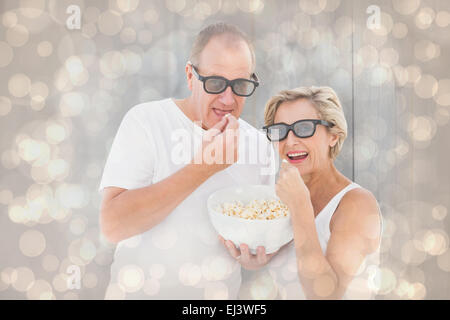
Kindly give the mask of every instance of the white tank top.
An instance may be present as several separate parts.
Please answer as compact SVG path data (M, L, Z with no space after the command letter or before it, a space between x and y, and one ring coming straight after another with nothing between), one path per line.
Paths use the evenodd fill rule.
M266 266L259 271L253 272L248 280L243 283L240 292L240 299L306 299L297 272L296 256L294 244L292 240L288 245L284 246L272 259ZM377 250L366 257L354 278L347 288L346 292L343 299L373 299L379 286L376 282L379 278L380 250L380 245ZM315 218L315 223L321 248L325 255L327 246L331 234L330 229L330 221L335 211L343 196L349 191L356 188L361 188L357 183L351 183L334 196Z

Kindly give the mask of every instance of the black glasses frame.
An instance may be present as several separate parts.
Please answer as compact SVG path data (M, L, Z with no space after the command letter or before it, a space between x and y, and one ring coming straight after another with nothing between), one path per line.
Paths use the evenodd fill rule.
M316 126L320 124L330 128L334 126L334 124L324 120L318 119L305 119L294 122L290 125L285 123L276 123L271 125L265 126L262 128L266 131L266 135L270 142L271 141L280 141L286 139L286 138L291 130L292 130L295 135L300 138L308 138L314 135L316 130ZM302 136L296 133L294 129L295 124L302 123L303 122L310 122L314 124L312 134L306 136ZM277 140L272 140L269 136L269 128L273 126L278 126L280 125L284 125L287 129L286 133L283 138L282 136Z
M197 70L195 66L191 64L192 68L197 79L203 82L203 87L205 91L206 92L210 94L219 94L223 92L230 86L234 94L245 97L251 96L259 85L259 80L255 73L254 73L250 76L255 80L251 80L243 78L238 78L233 80L229 80L223 77L219 76L203 76L199 75ZM221 91L215 92L208 91L206 88L206 81L210 79L217 79L224 80L226 84L224 88ZM237 93L234 88L233 84L239 81L244 81L249 82L253 84L253 89L250 93L246 95Z

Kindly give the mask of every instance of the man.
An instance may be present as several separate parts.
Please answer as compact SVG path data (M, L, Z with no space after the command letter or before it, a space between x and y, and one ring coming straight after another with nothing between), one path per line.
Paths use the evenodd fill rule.
M111 280L105 298L148 299L236 299L241 280L240 265L226 252L208 218L206 203L208 196L218 189L243 184L274 184L274 176L268 173L273 160L272 150L263 135L239 117L243 109L246 97L251 95L259 84L254 73L255 63L253 48L244 34L236 28L227 24L219 23L207 27L199 33L191 51L190 59L185 68L190 96L179 100L168 99L140 104L129 110L122 121L113 143L105 167L100 187L103 192L100 222L102 231L107 240L118 244L111 269ZM266 257L263 251L259 256L251 256L245 251L245 258L249 268L263 264ZM266 158L256 163L241 161L246 154L263 154ZM257 137L258 143L245 143L244 137ZM189 139L176 140L187 135ZM191 139L197 147L193 149Z

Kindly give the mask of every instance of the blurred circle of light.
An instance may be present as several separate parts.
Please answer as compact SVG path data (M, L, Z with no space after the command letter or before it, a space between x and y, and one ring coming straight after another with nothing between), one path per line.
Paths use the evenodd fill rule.
M98 23L99 31L104 34L108 36L113 36L120 32L123 26L123 20L121 16L115 12L114 12L110 10L103 12L99 17L97 23Z
M3 25L7 28L10 28L16 25L18 21L17 15L15 12L11 11L6 11L2 16L2 21Z
M58 144L65 140L67 136L67 135L65 127L59 124L55 123L52 123L47 126L46 131L46 135L47 141L51 144Z
M102 56L100 60L100 70L105 77L110 79L114 79L118 78L124 74L126 65L125 59L121 52L117 51L109 51Z
M423 247L426 252L431 255L435 256L440 255L447 251L449 246L449 241L448 236L443 230L437 229L433 229L435 230L430 230L426 232L423 238Z
M51 300L55 299L55 297L53 293L53 290L51 286L47 281L39 279L35 281L31 287L27 290L27 298L30 300Z
M416 141L427 141L431 140L434 136L436 132L436 125L433 119L425 116L420 116L418 117L414 117L409 121L408 126L409 135Z
M204 299L211 300L224 300L229 299L229 292L228 288L226 284L222 282L209 282L205 285L204 292Z
M433 206L432 213L433 218L439 221L441 221L445 219L447 215L447 209L445 206L441 205L438 205L434 207Z
M438 89L436 93L433 97L437 104L441 105L442 106L450 106L450 79L440 79L438 83Z
M447 249L447 251L441 255L440 254L437 258L437 264L440 269L446 272L450 272L450 249Z
M381 50L379 55L380 59L380 64L390 67L394 66L398 63L399 59L399 55L397 51L393 48L385 48Z
M311 30L300 32L299 35L298 40L301 46L306 49L311 49L317 46L319 42L320 38L320 35L318 31L314 28L310 29Z
M26 208L26 203L24 197L17 197L19 198L14 198L8 206L8 214L11 221L15 223L24 223L29 221Z
M17 24L12 27L7 29L6 32L6 39L9 44L14 47L20 47L26 44L29 39L29 32L27 28L25 26Z
M10 64L10 63L13 59L14 55L14 53L12 49L9 44L3 41L0 41L0 68L5 67Z
M158 293L160 289L160 284L158 280L159 279L151 278L147 278L145 281L143 288L144 293L145 293L150 296L152 296Z
M74 263L78 265L82 266L89 264L95 257L96 252L96 248L94 244L89 240L85 238L81 238L83 239L78 239L73 241L69 246L68 251L69 260Z
M415 12L419 7L421 3L421 0L393 0L393 6L395 10L399 13L403 15L409 15Z
M404 263L408 265L417 265L415 266L422 264L426 259L426 254L424 251L418 250L415 246L413 241L408 241L402 246L401 253L401 258Z
M406 24L402 23L395 23L394 27L393 25L392 33L395 38L400 39L405 38L408 33L408 28Z
M59 91L66 92L72 90L73 86L72 81L71 81L69 72L64 68L60 68L55 74L54 81L54 85Z
M327 4L327 0L300 0L299 3L300 9L310 15L316 15L320 13L326 8Z
M249 298L255 300L271 300L275 299L278 291L273 279L268 273L263 273L250 280L251 281L249 290L250 296Z
M82 34L87 36L89 38L94 38L97 33L97 28L95 24L93 23L87 23L82 26Z
M55 196L58 200L60 204L66 208L71 209L73 208L78 209L85 207L89 201L88 195L84 189L81 185L63 183L57 187Z
M153 24L157 23L159 19L159 15L158 12L154 9L150 9L144 12L144 20L146 23Z
M14 274L15 281L11 283L15 290L19 291L20 292L25 292L30 289L33 284L35 280L35 276L32 270L26 267L19 267L14 270L15 276Z
M446 11L439 11L436 16L435 23L440 27L444 28L450 25L450 13Z
M415 22L416 26L420 29L426 29L430 27L433 22L435 17L435 13L433 9L426 7L428 8L421 8L417 15L416 14Z
M38 17L42 14L45 9L46 1L44 0L20 0L20 6L19 10L22 15L28 18L29 18L33 19Z
M83 286L91 289L96 287L98 283L98 277L93 273L88 273L83 276Z
M11 111L12 107L11 100L8 98L4 96L0 96L0 116L4 116L8 114Z
M421 40L417 42L416 43L414 47L414 54L417 59L421 61L425 62L437 57L439 55L440 51L440 47L434 43L428 40Z
M16 269L9 267L5 268L0 272L0 281L4 283L9 286L10 285L12 285L17 279L17 273Z
M55 275L52 281L53 287L56 291L61 292L66 292L68 289L67 283L68 285L68 279L69 275L65 273L59 273Z
M48 98L49 91L48 86L43 82L38 81L31 84L29 92L30 97L34 100L39 101L43 101Z
M374 66L378 61L378 50L374 47L370 45L368 45L363 47L358 50L356 58L357 58L357 62L362 64L364 67L368 68Z
M65 178L66 178L69 172L69 165L66 160L60 159L51 159L48 165L48 169L49 177L53 180L61 181Z
M372 31L371 29L365 28L363 32L363 42L367 44L371 45L377 48L380 48L385 45L386 42L388 38L387 35L383 34L378 34Z
M260 0L252 0L248 1L244 0L237 0L237 6L241 11L249 13L254 13L258 14L259 13L263 10L264 6L264 3Z
M392 73L391 69L383 66L375 66L371 71L371 75L370 82L372 86L380 86L383 84L392 80Z
M200 281L202 277L201 269L198 265L188 262L189 263L185 263L179 268L179 272L178 276L179 280L183 285L188 286L196 286Z
M408 298L414 300L422 300L425 298L426 294L426 290L425 286L421 283L419 282L418 282L411 284L409 287L408 294Z
M87 224L87 219L84 217L76 217L72 219L69 226L70 231L75 235L80 235L85 232Z
M393 271L387 268L379 268L381 269L377 269L371 281L376 288L379 295L386 295L388 294L396 288L397 284L397 280L396 276Z
M127 27L123 29L120 35L120 38L123 43L128 44L133 43L136 39L136 32L133 28L129 27Z
M340 5L341 4L341 0L328 0L326 6L324 10L327 12L332 12L336 10Z
M406 71L408 75L408 83L413 84L417 83L420 79L422 76L422 72L420 67L416 65L410 65L406 67Z
M42 261L42 266L44 270L48 272L52 272L57 270L59 265L59 259L54 255L49 254L44 257Z
M23 233L20 238L19 242L19 246L21 251L25 256L30 257L36 257L40 255L45 250L46 244L46 240L44 236L40 231L34 230L28 230Z
M85 93L75 92L68 92L61 97L59 106L62 116L67 117L71 117L79 115L84 109L88 107L89 104L88 97Z
M143 286L145 281L145 277L144 273L141 268L135 265L126 265L120 269L118 276L119 286L126 292L135 292L140 290Z
M437 93L438 89L438 83L436 79L431 75L422 75L422 76L415 84L414 88L415 92L420 98L425 99L431 98Z
M8 89L11 95L15 97L21 98L29 94L29 92L31 84L30 78L24 74L20 73L16 74L15 74L9 79L8 84Z
M65 67L69 74L72 84L79 86L83 85L87 82L89 75L80 58L81 57L75 56L70 56L65 62Z
M139 3L139 0L116 0L118 8L123 12L126 13L134 11L138 7Z
M186 1L184 0L166 0L165 3L168 10L175 13L179 13L184 9L186 5Z
M126 296L126 292L122 289L122 287L117 284L113 283L112 283L110 284L109 284L106 290L105 296L105 300L120 300L125 299Z
M389 34L392 30L393 26L393 21L392 17L388 13L382 12L381 11L380 18L380 24L378 28L374 28L372 31L376 34L381 36L385 36Z
M450 118L450 112L446 108L442 108L440 107L436 109L434 117L437 124L441 126L444 126L449 122Z

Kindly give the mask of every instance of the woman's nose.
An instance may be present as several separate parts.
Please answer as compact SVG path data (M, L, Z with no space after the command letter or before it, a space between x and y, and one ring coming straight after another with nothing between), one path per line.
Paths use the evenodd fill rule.
M231 86L227 87L225 91L220 94L220 98L219 101L225 105L230 105L234 103L234 94L232 91Z
M293 130L290 130L288 133L287 137L286 138L286 143L291 144L292 144L299 140L301 138L299 138L294 134Z

